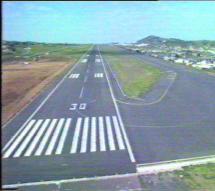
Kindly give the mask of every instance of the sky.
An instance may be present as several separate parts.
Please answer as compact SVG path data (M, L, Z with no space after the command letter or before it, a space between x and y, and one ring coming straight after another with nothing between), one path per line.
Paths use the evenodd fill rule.
M59 1L45 2L39 1L35 2L31 1L15 2L3 1L3 18L2 22L3 30L3 40L29 41L59 43L105 43L114 42L127 43L134 42L149 35L154 35L169 38L177 38L185 40L215 40L215 2L211 1L184 1L136 2L132 1L120 2L103 2L99 1L87 2L74 2Z

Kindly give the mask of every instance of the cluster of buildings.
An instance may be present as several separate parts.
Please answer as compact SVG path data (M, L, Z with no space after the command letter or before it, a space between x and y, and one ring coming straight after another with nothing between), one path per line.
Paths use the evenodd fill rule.
M142 45L133 45L127 46L126 45L127 49L149 55L153 57L161 58L162 59L166 61L173 63L183 64L189 66L199 69L211 70L215 70L215 49L213 50L205 51L205 49L201 48L196 48L192 46L185 48L183 48L179 46L169 46L163 45L159 47L148 46L146 44Z

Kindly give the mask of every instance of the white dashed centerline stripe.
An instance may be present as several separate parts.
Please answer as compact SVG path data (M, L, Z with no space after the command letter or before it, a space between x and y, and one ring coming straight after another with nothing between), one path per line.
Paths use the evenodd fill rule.
M96 150L96 117L92 117L91 122L91 146L90 150L91 152L95 152Z
M85 153L87 149L87 139L88 135L89 121L89 117L85 117L84 124L84 126L82 134L81 151L80 149L81 154L82 153Z
M82 118L78 118L77 123L76 121L76 126L74 134L72 143L71 152L69 153L76 153L77 151L78 142L80 133L80 129L82 120Z
M82 98L84 89L84 87L82 87L79 97L80 98Z
M35 122L37 120L31 120L24 129L18 136L9 148L5 153L3 156L3 158L7 158L11 155L14 150L22 140L24 137L28 132L31 128Z
M115 147L113 135L111 126L110 117L108 116L106 116L106 124L108 137L108 141L110 149L111 150L115 150Z
M99 133L100 147L100 151L106 151L105 139L104 126L103 121L103 117L99 117Z
M41 119L39 120L38 120L31 130L30 132L26 137L18 149L13 156L14 157L20 157L20 156L24 150L27 146L30 141L40 126L43 120Z
M116 134L117 141L119 146L120 151L121 150L125 149L124 142L123 144L123 139L121 134L118 122L116 116L112 116L113 121Z
M64 144L66 136L68 132L71 121L71 118L68 118L63 129L63 131L60 138L58 146L56 150L56 153L54 154L61 154L63 149Z
M87 80L88 76L86 75L84 79L84 84Z
M46 151L45 155L51 155L51 154L53 150L58 137L63 124L65 119L63 118L62 117L59 121L55 130L52 138Z
M57 121L57 119L53 119L51 122L51 124L50 124L48 129L45 134L45 135L40 143L39 147L38 148L35 153L36 157L37 156L41 155L42 152L51 134Z
M46 128L50 121L50 119L46 119L44 123L42 125L38 132L35 136L33 141L32 141L30 146L28 148L24 155L25 156L30 156L32 153L36 145L46 129Z

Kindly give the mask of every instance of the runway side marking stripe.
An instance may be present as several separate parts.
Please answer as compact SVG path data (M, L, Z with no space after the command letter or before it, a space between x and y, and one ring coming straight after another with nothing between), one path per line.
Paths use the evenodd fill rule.
M60 131L64 122L65 119L63 118L62 117L59 121L55 130L52 138L46 151L45 155L49 155L51 154L53 150L58 137L60 133Z
M35 136L32 142L31 143L31 144L28 148L24 155L25 156L30 156L39 140L43 134L46 129L46 128L50 121L50 119L46 119L44 123L43 123L41 128L40 128L38 132Z
M87 139L88 135L89 121L89 117L85 117L84 124L84 126L82 134L81 151L80 149L81 154L82 153L85 153L87 149Z
M95 152L96 150L96 117L92 117L91 122L91 146L90 150L91 152Z
M60 138L58 146L56 150L56 153L54 154L61 154L63 149L64 144L66 137L67 134L69 129L70 124L72 119L70 118L68 118L65 125L63 129L63 131Z
M120 151L121 150L125 149L124 142L123 144L123 139L121 134L118 122L116 116L112 116L113 121L115 129L117 140L119 147Z
M38 148L35 153L36 157L37 156L41 155L42 152L51 134L54 129L56 122L57 124L57 119L53 119L51 122L51 123L48 128L48 129L45 134L45 135L40 143L39 147Z
M105 138L104 126L103 121L103 117L99 117L99 133L100 147L100 151L106 151Z
M76 126L73 138L71 152L69 153L76 153L77 151L78 142L80 133L80 129L82 121L82 118L79 117L76 123Z
M41 119L39 120L38 120L34 126L33 127L33 128L29 133L20 146L13 156L14 157L19 157L27 146L30 141L40 126L43 120Z
M115 150L115 146L114 141L113 134L111 126L110 117L108 116L105 117L106 121L106 124L108 137L108 141L110 149L111 150Z
M116 100L114 96L112 88L110 82L107 72L106 68L105 68L103 59L100 52L99 47L98 48L99 53L101 60L102 64L105 74L108 84L111 96L115 107L116 111L119 121L120 126L122 131L123 136L125 140L125 142L128 152L131 162L136 162L131 146L129 142L129 140L126 133L123 122L121 116L120 112L119 111L118 105L116 104Z
M25 136L36 121L37 120L31 120L24 129L18 136L9 148L5 153L3 156L3 158L8 158L17 146L22 140L24 136Z

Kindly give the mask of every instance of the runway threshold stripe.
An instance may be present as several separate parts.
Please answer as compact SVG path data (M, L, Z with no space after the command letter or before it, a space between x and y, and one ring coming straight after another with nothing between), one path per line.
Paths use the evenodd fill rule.
M87 139L88 135L89 123L89 117L85 117L84 123L84 127L82 135L81 146L81 150L80 151L81 153L85 153L87 149Z
M52 138L46 151L45 155L51 155L51 154L53 150L58 137L60 133L60 131L64 122L65 119L63 118L62 117L59 121L55 130Z
M45 135L40 143L39 147L38 148L35 153L36 156L42 155L41 154L44 148L45 147L48 140L54 128L56 123L57 123L57 119L53 119L51 122L51 123L48 128L48 129L45 134Z
M111 150L115 150L116 149L115 146L114 141L113 134L111 126L110 117L108 116L106 116L106 124L108 137L108 141L110 149Z
M20 157L20 156L24 150L27 146L30 141L40 126L43 120L41 119L39 120L38 120L34 126L33 127L33 128L26 137L18 149L13 156L14 157Z
M28 132L36 121L37 120L31 120L26 126L24 129L18 136L9 148L5 153L3 156L3 158L8 158L12 153L17 146L22 140L24 137Z
M61 154L63 149L64 144L66 137L67 134L69 129L70 125L72 119L70 118L68 118L65 125L63 129L63 131L60 138L59 143L57 147L55 155L56 154Z
M91 152L95 152L96 150L96 117L92 117L91 122L91 145L90 150Z
M72 143L71 152L69 153L73 153L72 154L77 152L78 141L79 139L80 131L82 120L82 118L78 118L77 122L76 123L75 133L74 134Z
M103 117L99 117L99 133L100 147L100 151L106 151L105 138L104 126L103 121Z
M42 125L38 132L35 136L32 142L31 143L31 144L28 148L24 155L25 156L30 156L32 153L36 145L46 129L46 128L50 121L50 119L46 119L44 123Z
M112 116L113 121L116 134L117 141L119 146L120 151L121 150L125 149L125 146L123 141L122 134L121 134L118 122L116 116Z

